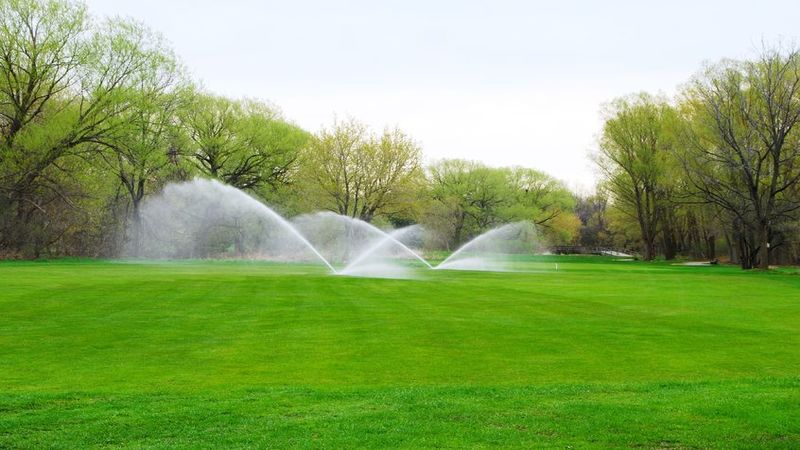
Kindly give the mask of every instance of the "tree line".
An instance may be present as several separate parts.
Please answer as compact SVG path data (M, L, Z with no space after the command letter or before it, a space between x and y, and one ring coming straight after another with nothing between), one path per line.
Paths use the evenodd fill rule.
M539 171L520 169L496 169L465 161L445 161L423 168L420 146L399 128L376 133L352 118L312 134L287 120L273 104L253 99L233 100L199 89L163 38L135 20L93 18L82 3L65 0L0 0L0 257L33 257L66 255L115 256L126 242L136 244L143 234L140 212L141 203L168 183L198 177L215 178L261 198L287 215L324 209L368 221L397 226L429 220L441 233L442 246L452 247L485 228L512 219L532 219L546 225L570 214L574 198L562 184Z
M517 220L534 221L550 243L610 247L634 251L644 259L686 257L729 260L751 269L800 259L800 136L796 126L800 118L800 57L794 49L766 48L752 61L723 61L709 66L692 78L674 99L642 93L609 102L595 160L603 178L593 195L575 195L561 182L538 170L518 167L497 168L466 160L443 160L423 165L420 145L404 131L393 127L376 132L353 118L337 120L322 130L309 133L287 119L274 104L254 99L229 99L200 88L162 37L134 20L93 18L83 4L68 0L0 0L0 258L28 258L68 255L114 257L124 245L142 240L141 204L168 183L202 177L217 179L260 198L287 216L325 209L388 227L420 223L437 234L437 247L450 250L493 226Z
M690 80L675 99L669 99L643 93L616 100L609 105L596 160L604 175L601 189L620 216L616 220L618 233L627 227L646 260L661 254L668 259L682 253L713 259L718 258L717 247L725 248L729 259L745 268L768 268L771 263L797 262L800 251L800 127L800 54L795 48L763 48L755 59L743 61L727 60L707 67Z

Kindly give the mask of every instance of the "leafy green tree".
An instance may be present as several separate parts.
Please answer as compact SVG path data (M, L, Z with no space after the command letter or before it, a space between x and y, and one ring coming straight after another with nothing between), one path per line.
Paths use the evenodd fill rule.
M548 175L543 172L534 169L515 167L509 169L505 169L507 181L512 192L511 205L504 215L508 220L528 220L546 227L563 213L572 214L576 205L575 197L563 183Z
M78 67L89 60L84 34L88 28L85 9L80 6L58 2L14 1L0 1L0 134L0 213L2 228L0 232L0 248L7 252L24 251L24 245L33 241L37 230L57 196L47 191L60 189L46 175L54 163L83 138L74 128L77 107L70 100L69 90L78 74Z
M445 245L451 248L480 233L503 223L525 220L535 223L543 229L550 229L551 238L560 241L573 239L572 233L577 232L577 222L573 222L566 217L574 217L572 213L575 203L573 196L560 182L543 173L532 169L518 168L491 168L476 162L460 160L442 160L430 166L427 173L430 199L425 221L428 226L442 235ZM560 221L558 228L549 226ZM561 234L556 229L566 232ZM559 219L564 212L564 217Z
M305 151L300 169L300 178L305 187L304 196L310 208L323 208L348 216L370 221L378 214L395 214L406 205L406 195L412 185L421 181L420 148L410 137L398 129L388 129L379 135L372 134L366 126L351 119L343 122L335 122L332 129L323 129L310 143Z
M274 108L264 103L252 100L238 101L206 94L196 94L181 114L181 121L189 139L188 152L202 173L241 189L257 190L266 186L276 189L281 185L287 183L300 151L309 139L308 133L296 126L285 121Z
M472 161L450 159L440 161L426 168L429 185L429 193L431 200L425 219L426 225L440 234L448 248L453 249L468 238L500 222L500 209L506 205L509 193L504 174Z
M800 199L791 194L800 182L800 55L796 50L784 52L777 49L767 49L754 61L727 61L711 67L693 80L685 93L683 106L691 127L682 157L686 172L692 184L706 200L726 212L738 247L741 265L744 269L755 267L768 268L771 239L776 227L795 218L800 208Z
M75 168L82 167L76 160L91 158L91 148L118 132L123 123L115 118L130 111L135 105L130 99L138 87L139 74L147 71L148 60L129 43L130 29L122 21L99 27L93 26L82 4L55 0L0 0L0 155L0 213L1 217L0 248L38 253L44 241L33 235L43 231L51 236L59 236L55 211L68 207L78 209L73 197L83 194L64 188L76 179Z
M674 145L674 133L677 113L665 100L652 97L644 93L630 97L618 99L610 104L600 143L600 151L596 160L605 177L606 187L612 196L614 206L637 222L640 231L645 260L652 260L656 254L656 241L660 224L669 201L670 167Z
M125 215L124 225L132 221L130 240L135 251L140 247L142 235L140 205L146 194L158 188L166 178L164 173L179 162L177 148L179 139L176 124L176 115L183 97L182 92L186 85L176 58L159 37L142 26L132 22L113 20L106 25L107 31L103 36L106 45L110 46L115 58L121 58L131 61L131 71L118 98L120 109L116 115L109 120L111 127L108 133L93 140L98 145L99 153L127 195L129 213Z

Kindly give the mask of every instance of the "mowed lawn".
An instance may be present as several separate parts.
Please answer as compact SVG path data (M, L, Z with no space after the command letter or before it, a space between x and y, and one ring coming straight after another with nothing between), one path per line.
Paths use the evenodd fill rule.
M426 271L415 281L329 276L320 267L252 262L133 262L73 261L0 263L0 447L194 447L224 448L249 447L351 448L488 447L800 448L800 276L790 271L745 273L734 267L690 267L667 264L616 261L610 258L552 256L520 263L529 272L505 273Z

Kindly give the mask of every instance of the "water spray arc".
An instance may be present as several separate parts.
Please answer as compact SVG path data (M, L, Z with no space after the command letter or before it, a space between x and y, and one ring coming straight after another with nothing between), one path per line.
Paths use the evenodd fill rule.
M503 225L488 231L474 238L463 245L436 266L434 270L467 270L490 271L505 271L510 269L507 259L507 255L517 253L534 253L542 249L537 248L539 243L538 235L535 224L527 220Z
M134 256L167 257L181 257L185 255L196 255L195 251L199 240L218 238L222 232L213 233L214 228L227 229L229 235L233 234L231 223L238 224L240 228L249 226L258 231L271 230L278 233L274 240L279 241L270 246L263 242L254 242L254 251L279 250L285 253L305 249L335 274L335 268L293 225L279 214L255 198L240 190L214 180L196 179L190 182L170 184L157 196L147 201L142 208L143 222L149 225L148 229L152 232L152 243L147 249L136 249L143 254ZM300 249L295 248L299 243Z
M329 212L318 212L295 217L292 221L301 233L305 235L313 245L337 267L336 274L358 276L370 276L400 278L410 278L414 276L400 260L409 258L419 261L427 268L431 268L430 263L408 245L408 238L421 237L422 228L417 225L395 230L384 231L374 225L358 219Z
M499 271L508 270L507 261L510 254L532 252L538 239L535 226L529 222L512 223L491 230L473 239L459 248L435 267L411 247L424 241L424 229L415 225L386 232L375 226L361 220L328 212L308 214L288 220L257 199L240 190L213 180L196 179L189 182L170 184L158 195L148 199L142 209L142 219L149 233L148 246L138 247L132 256L162 258L190 258L229 257L281 261L317 261L325 266L332 274L392 278L413 278L415 274L404 260L417 261L430 270L470 270Z
M429 262L420 255L398 239L398 236L406 233L417 226L411 226L391 231L387 233L368 223L362 222L378 231L384 235L382 239L372 246L363 252L344 268L340 273L345 273L349 270L351 270L368 259L382 248L390 244L397 246L422 263L429 269L435 268Z
M267 212L274 216L277 221L283 225L306 246L335 274L336 270L333 266L317 249L285 219L266 206L263 205Z

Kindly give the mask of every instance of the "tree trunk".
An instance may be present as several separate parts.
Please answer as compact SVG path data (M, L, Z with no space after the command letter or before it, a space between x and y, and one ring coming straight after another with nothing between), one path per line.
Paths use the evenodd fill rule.
M715 244L716 240L714 235L708 235L705 237L706 249L706 255L707 259L712 260L716 260L716 249Z
M662 239L663 249L664 255L666 260L674 260L677 254L677 244L673 230L669 223L665 219L662 234Z
M665 237L664 242L664 255L666 260L674 260L677 254L677 250L675 240L671 237Z
M131 247L133 255L137 256L141 256L142 250L142 220L140 210L140 201L136 199L133 199L132 204L132 216L131 239Z
M740 259L740 263L743 270L748 270L753 268L752 259L747 243L744 237L739 237L738 242L738 251Z
M649 261L653 260L655 256L655 234L652 229L646 221L643 215L643 211L640 205L637 215L641 233L641 237L644 251L644 260Z
M463 228L465 219L464 213L460 213L457 218L457 223L455 224L453 236L453 248L456 249L461 245L462 233Z
M754 236L750 235L745 231L739 236L739 248L741 267L746 270L752 269L758 266L759 249L754 247Z
M649 261L653 260L655 257L655 246L654 239L649 237L647 238L643 238L644 248L645 253L644 256L644 260Z
M761 222L759 232L758 262L758 266L760 269L767 270L769 269L769 252L770 248L769 241L769 228L768 224Z

